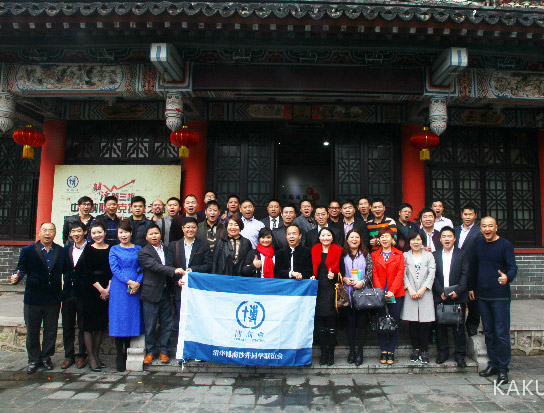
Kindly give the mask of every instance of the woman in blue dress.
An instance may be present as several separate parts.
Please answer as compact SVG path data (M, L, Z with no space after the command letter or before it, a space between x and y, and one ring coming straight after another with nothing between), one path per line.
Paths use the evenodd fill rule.
M117 371L126 371L126 351L130 344L130 338L140 336L143 332L143 325L141 321L140 286L143 276L138 260L138 252L142 247L131 243L132 228L128 221L122 220L118 226L118 237L120 244L111 247L109 257L110 266L113 277L111 281L109 303L109 335L115 338L116 349L117 353L116 360Z

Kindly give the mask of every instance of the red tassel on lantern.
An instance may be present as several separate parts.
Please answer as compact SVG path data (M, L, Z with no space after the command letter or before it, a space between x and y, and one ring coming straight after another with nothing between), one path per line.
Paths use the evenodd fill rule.
M42 132L34 128L30 125L28 125L24 128L21 128L14 131L13 136L14 141L23 147L22 159L34 159L34 147L39 147L43 145L45 141L45 137Z
M423 127L422 131L419 132L410 138L410 142L415 148L420 149L420 160L430 160L430 149L435 148L439 143L439 137L427 127Z
M179 148L179 157L184 159L189 157L189 148L197 144L199 139L198 133L190 130L187 126L183 126L175 131L171 132L170 137L171 143Z

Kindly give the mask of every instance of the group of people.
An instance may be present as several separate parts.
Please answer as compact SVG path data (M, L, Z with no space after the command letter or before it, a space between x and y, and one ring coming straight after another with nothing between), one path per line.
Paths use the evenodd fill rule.
M512 244L497 235L498 225L493 217L485 217L477 227L475 206L466 205L461 212L463 224L456 227L444 215L442 202L436 201L419 211L420 225L411 221L413 210L406 202L399 207L397 220L387 216L384 202L379 199L333 201L327 206L314 206L306 200L297 207L292 204L281 205L275 198L268 203L266 218L256 219L253 201L233 195L228 197L225 211L221 211L214 192L206 192L204 200L205 209L198 211L198 199L193 195L186 196L183 203L177 198L152 201L152 218L145 217L146 199L135 195L131 201L131 217L121 220L117 215L117 199L111 195L104 199L105 213L96 217L90 216L94 202L87 196L78 200L79 214L65 218L63 233L65 248L53 243L56 229L52 223L41 224L38 243L22 248L18 266L10 281L15 284L27 275L23 314L27 327L28 374L33 373L42 365L50 369L61 303L66 358L61 367L66 369L75 362L80 369L87 363L94 372L104 368L99 351L104 331L109 328L109 335L116 338L116 369L124 371L130 338L145 332L146 355L143 363L150 364L157 356L163 364L169 362L170 336L179 323L180 298L185 275L191 271L222 275L318 281L315 315L315 338L320 348L320 365L334 365L338 314L335 292L336 284L343 284L350 299L352 290L372 288L385 290L386 305L377 314L387 313L397 321L407 320L413 349L409 360L429 364L428 348L432 329L436 330L439 365L448 359L448 325L435 323L438 304L460 304L469 335L476 335L481 315L490 364L480 375L497 375L500 382L507 383L510 358L509 320L510 284L515 277L517 269ZM348 363L362 365L365 341L374 312L350 307L339 312L347 317ZM378 334L381 350L379 362L394 365L398 335L397 331ZM459 367L464 367L467 348L465 323L453 326L454 358ZM76 319L79 330L79 353L74 352ZM39 332L42 321L44 328L43 344L40 349Z

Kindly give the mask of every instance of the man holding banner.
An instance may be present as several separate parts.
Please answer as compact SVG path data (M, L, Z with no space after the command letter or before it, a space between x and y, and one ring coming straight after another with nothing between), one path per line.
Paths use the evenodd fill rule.
M198 273L190 272L182 291L177 354L177 359L196 359L222 363L259 366L298 366L311 364L313 331L317 285L316 280L290 280L251 278Z

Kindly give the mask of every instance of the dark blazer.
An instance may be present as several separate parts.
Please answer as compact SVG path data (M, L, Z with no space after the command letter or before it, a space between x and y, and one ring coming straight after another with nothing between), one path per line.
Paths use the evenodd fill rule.
M253 261L256 256L260 257L260 252L256 249L252 249L254 250L249 251L246 257L243 265L241 269L241 275L247 277L255 277L260 278L262 273L262 266L259 270L253 265ZM264 266L264 261L262 261L262 262Z
M270 223L270 218L267 214L267 216L259 221L265 225L266 228L271 229L272 229ZM278 221L276 230L284 226L282 217L278 215L277 219Z
M200 222L197 227L197 229L196 238L197 238L205 242L207 242L207 223L205 220L204 222ZM226 230L225 225L218 221L217 230L217 238L223 238L226 234Z
M147 244L146 235L146 230L152 222L152 221L148 219L144 216L142 220L136 221L132 216L127 219L130 223L132 228L132 232L131 241L135 244L143 247Z
M436 230L433 230L432 240L436 250L438 251L442 249L442 245L440 241L440 232ZM427 236L426 232L422 229L419 229L420 235L422 239L423 243L423 246L427 247Z
M462 246L460 249L468 256L469 263L468 291L473 291L476 287L477 274L478 268L477 264L476 243L478 239L483 237L479 226L475 223L468 233ZM455 247L459 247L459 241L461 230L461 226L456 226L454 229L456 238Z
M66 260L66 253L64 248L57 244L53 243L54 253L53 264L49 272L46 261L40 246L42 244L38 242L21 248L18 264L13 273L20 271L19 283L27 275L24 298L24 304L38 305L60 304L62 300L62 275L65 270Z
M464 252L458 248L454 248L450 270L449 279L449 286L457 285L460 287L455 291L459 297L455 301L457 303L467 303L469 298L468 295L468 280L469 262L468 258ZM442 255L442 250L438 250L433 253L436 265L436 271L433 286L433 293L435 304L444 302L449 304L454 301L449 298L445 301L442 300L441 295L444 291L444 279Z
M74 246L74 242L70 242L65 248L64 246L66 263L65 266L63 292L63 299L69 296L69 295L73 288L76 297L83 297L86 279L87 278L85 260L85 252L82 253L75 267L72 254ZM88 243L85 248L85 249L91 247Z
M354 222L353 229L360 234L362 244L368 247L370 239L367 227L365 222L361 221L355 221ZM341 233L340 237L341 239L341 244L338 244L342 249L345 243L344 224L342 220L339 224L335 224L338 229Z
M396 248L404 252L410 251L410 245L407 239L407 235L403 231L403 224L398 220L396 221L397 229L397 243ZM408 222L408 233L411 231L419 232L419 228L416 223L412 222Z
M207 243L197 238L195 238L191 253L187 265L185 265L186 262L185 251L182 239L170 243L166 252L166 265L175 268L182 268L185 270L189 268L194 272L209 273L212 267L212 258L210 249ZM176 282L182 277L178 275L173 275L173 290L176 300L180 300L181 288Z
M71 237L69 235L69 231L70 233L69 227L72 222L75 222L80 221L80 216L81 215L78 214L74 215L65 217L63 228L62 237L64 246L65 244L66 246L68 242L72 241ZM85 222L83 222L87 227L90 226L91 222L92 222L94 218L91 214L90 219Z
M158 253L151 244L148 244L138 251L138 259L143 272L142 284L140 290L140 299L147 302L158 303L161 298L168 280L174 278L175 272L175 267L164 265L162 263ZM163 247L165 254L165 264L166 262L166 248Z
M206 217L205 210L199 210L201 211L197 211L197 219L199 223L205 221L206 219Z
M309 279L313 274L312 258L310 249L301 244L295 248L293 256L293 271L300 272L303 276L304 279ZM288 279L291 266L291 249L289 246L276 252L275 256L276 258L274 269L274 277L279 278Z
M282 225L282 226L272 231L273 241L273 247L276 252L284 248L288 247L288 245L286 237L286 233L287 227ZM302 237L300 242L301 246L306 244L306 233L301 230Z
M215 245L212 263L212 274L229 275L241 275L241 270L245 262L247 254L253 249L250 241L246 237L240 236L241 243L239 249L239 253L236 266L233 265L234 251L228 238L227 237L219 239Z
M328 226L333 233L334 237L334 242L338 245L343 247L345 240L345 235L342 227L340 227L337 223L332 226ZM319 228L314 229L306 233L306 241L305 246L310 249L319 242ZM368 231L367 233L367 239L368 237Z

